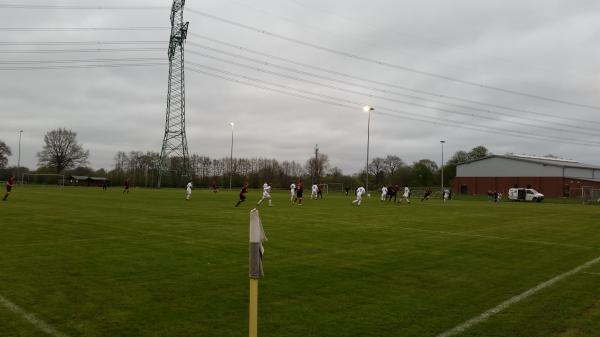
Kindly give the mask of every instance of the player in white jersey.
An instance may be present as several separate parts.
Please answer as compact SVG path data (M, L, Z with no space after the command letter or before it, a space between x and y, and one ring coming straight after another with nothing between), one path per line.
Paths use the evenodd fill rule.
M272 205L272 202L270 193L271 191L271 187L269 183L267 182L266 181L263 185L263 193L262 198L258 201L257 206L260 206L265 199L267 199L269 203L269 207L273 206Z
M449 200L450 195L450 191L447 189L446 188L443 192L443 200L445 203L448 199Z
M311 188L311 199L317 199L318 195L318 185L314 184L313 184Z
M290 204L292 204L296 202L296 185L293 183L292 182L289 188L290 188Z
M186 187L186 200L190 200L192 192L192 190L193 186L191 181L189 181Z
M407 186L405 186L404 189L403 197L406 202L410 204L410 196L411 192L409 187Z
M381 190L381 198L380 198L382 202L386 200L388 191L388 188L384 185Z
M359 206L360 206L362 201L362 197L366 192L365 188L361 186L357 188L356 193L356 199L351 203Z

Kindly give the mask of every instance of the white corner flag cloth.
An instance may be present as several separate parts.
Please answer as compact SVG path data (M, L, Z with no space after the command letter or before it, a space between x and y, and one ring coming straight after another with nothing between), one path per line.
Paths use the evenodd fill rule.
M262 257L264 253L263 242L267 241L267 238L264 232L259 215L259 211L256 209L250 211L249 235L250 251L250 265L249 276L252 278L259 278L265 275L264 274L262 264Z

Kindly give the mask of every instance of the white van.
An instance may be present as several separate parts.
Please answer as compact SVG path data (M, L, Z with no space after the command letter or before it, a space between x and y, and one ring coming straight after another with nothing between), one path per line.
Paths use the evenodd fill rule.
M534 189L528 188L509 188L508 198L509 200L520 201L533 201L540 202L544 200L544 195L540 193Z

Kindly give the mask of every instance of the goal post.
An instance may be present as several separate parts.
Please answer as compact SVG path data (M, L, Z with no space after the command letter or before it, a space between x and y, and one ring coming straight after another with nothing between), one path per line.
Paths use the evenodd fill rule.
M593 187L589 186L582 186L581 189L581 193L580 197L582 204L599 203L600 201L600 189L594 189Z
M331 192L332 193L344 192L344 184L342 183L326 183L328 184L324 184L325 193L328 194Z
M29 184L50 185L65 186L65 174L40 174L24 173L21 177L21 184Z

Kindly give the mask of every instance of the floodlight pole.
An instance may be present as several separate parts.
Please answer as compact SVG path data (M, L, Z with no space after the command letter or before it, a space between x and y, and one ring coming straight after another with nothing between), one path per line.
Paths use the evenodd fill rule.
M19 182L22 186L22 179L20 176L20 166L21 148L21 141L23 130L20 130L19 133L18 153L18 157L17 174L17 182Z
M312 181L312 185L316 184L318 179L317 180L318 172L318 154L319 150L318 145L317 143L315 146L315 160L313 174Z
M229 124L231 127L231 141L230 154L229 173L229 188L231 191L232 187L232 173L233 165L232 156L233 152L234 132L234 127L235 123L234 122L230 122Z
M369 161L369 157L370 137L370 127L371 113L374 109L373 107L369 106L364 106L362 111L368 112L368 124L367 141L366 162L366 177L365 188L368 194L368 189L369 175L368 171Z
M444 190L444 148L445 140L442 140L440 141L441 145L441 192L443 196Z

